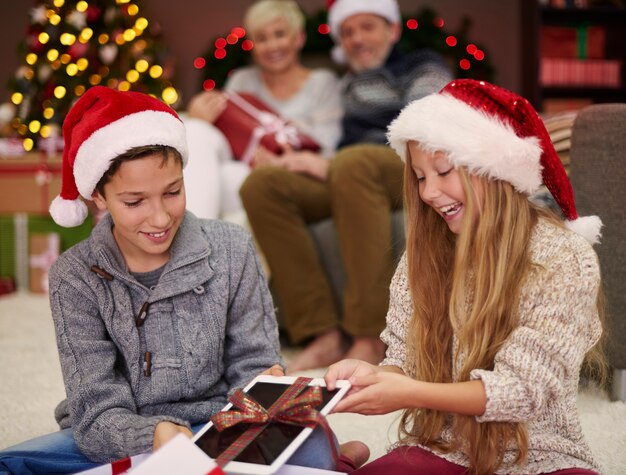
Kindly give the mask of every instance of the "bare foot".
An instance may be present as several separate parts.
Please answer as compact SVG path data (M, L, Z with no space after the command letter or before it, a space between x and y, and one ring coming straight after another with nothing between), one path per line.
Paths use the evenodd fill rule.
M338 328L334 328L323 333L315 338L296 358L287 368L287 374L291 374L297 371L301 371L309 369L324 367L334 363L342 359L347 349L347 343L343 334Z
M351 460L354 464L356 468L360 467L368 460L370 455L370 451L367 445L360 441L350 441L340 445L340 453L344 456Z
M345 358L349 358L358 359L376 365L382 361L385 355L385 344L377 337L355 337L352 345L345 356Z

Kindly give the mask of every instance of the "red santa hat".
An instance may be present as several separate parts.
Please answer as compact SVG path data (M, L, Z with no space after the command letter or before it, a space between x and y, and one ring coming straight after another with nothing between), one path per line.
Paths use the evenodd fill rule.
M72 227L80 225L87 216L87 207L80 197L90 201L97 184L108 169L113 159L135 147L154 145L170 146L179 151L185 164L188 156L186 136L183 124L175 112L168 105L148 95L135 92L124 92L100 86L91 88L76 102L67 115L63 125L64 145L62 171L62 186L60 194L52 201L49 211L55 222L63 227Z
M541 118L527 100L507 90L484 81L462 79L452 81L439 92L409 103L389 126L387 136L390 144L402 159L406 161L407 141L418 141L421 148L428 152L443 151L455 167L465 167L469 173L509 182L518 191L527 195L534 193L544 183L563 212L569 227L592 243L599 242L601 222L597 216L580 218L577 214L572 187L564 168Z
M343 22L349 17L358 14L374 14L382 17L392 23L401 23L401 17L399 7L396 0L327 0L328 18L328 23L330 28L330 32L336 44L330 54L338 64L344 64L346 61L345 51L340 47L340 29Z

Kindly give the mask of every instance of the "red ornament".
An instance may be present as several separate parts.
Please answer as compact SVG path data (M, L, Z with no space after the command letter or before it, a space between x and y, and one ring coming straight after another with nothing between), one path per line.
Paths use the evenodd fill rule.
M219 49L223 49L226 47L227 43L226 39L222 38L217 38L214 43L216 48Z
M411 19L407 20L406 24L409 29L414 30L418 28L418 21L414 19Z
M74 60L84 57L87 52L90 45L76 41L68 48L67 52L72 58Z
M250 51L252 48L253 50L254 45L253 41L252 41L248 39L243 41L242 46L241 46L244 51Z
M86 16L87 20L89 23L93 23L97 21L101 16L102 12L102 10L99 6L89 5L86 11Z
M194 67L197 69L201 69L205 67L206 65L206 60L202 57L196 57L194 61Z
M325 24L323 23L318 26L318 32L321 34L329 34L330 32L330 28L328 24Z

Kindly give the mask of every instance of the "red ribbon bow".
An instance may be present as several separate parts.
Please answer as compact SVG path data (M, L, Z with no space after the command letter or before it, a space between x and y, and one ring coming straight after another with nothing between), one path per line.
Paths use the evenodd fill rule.
M236 389L230 396L229 401L241 411L221 411L210 418L219 432L240 423L254 424L217 457L216 462L221 468L239 455L265 428L271 422L276 422L312 428L319 424L323 429L328 439L334 460L338 461L338 455L332 432L325 417L312 406L322 403L322 393L319 386L314 386L305 391L312 379L300 377L267 409L262 406L253 398L240 389Z

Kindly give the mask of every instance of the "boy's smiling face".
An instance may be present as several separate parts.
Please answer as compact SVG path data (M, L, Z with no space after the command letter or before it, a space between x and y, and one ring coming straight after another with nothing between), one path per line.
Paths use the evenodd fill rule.
M108 210L114 223L113 232L116 241L130 271L137 272L146 272L162 266L169 260L171 245L184 216L186 204L181 162L170 155L165 162L161 154L153 154L134 160L123 162L104 188L104 196L96 191L93 198L99 210Z

